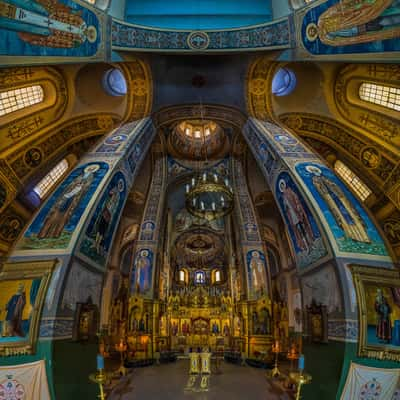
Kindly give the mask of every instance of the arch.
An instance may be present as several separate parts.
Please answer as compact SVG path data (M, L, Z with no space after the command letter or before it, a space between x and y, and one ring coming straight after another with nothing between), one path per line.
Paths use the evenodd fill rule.
M155 130L149 118L120 127L118 131L113 131L92 149L71 172L46 201L34 218L10 257L10 264L17 260L29 264L32 258L37 259L46 258L43 254L44 249L50 250L51 258L59 260L57 268L53 272L53 300L50 306L42 316L41 324L40 339L51 340L55 351L50 357L47 353L46 360L48 366L57 364L57 347L60 343L59 338L71 337L77 303L86 303L89 299L95 306L101 307L102 284L111 247L126 198L128 190L135 180L139 168L155 135ZM80 351L78 347L72 345L68 354L76 356ZM37 356L43 359L47 348L38 348ZM63 384L58 381L56 367L53 384ZM80 375L77 370L70 373ZM98 350L94 349L93 358ZM31 251L26 252L29 247Z
M5 68L0 71L0 92L4 92L14 90L20 90L29 86L40 86L43 91L43 101L35 104L26 109L20 109L6 115L2 115L0 126L0 153L12 146L16 148L18 143L31 137L37 132L42 130L52 123L62 118L68 103L68 92L66 83L64 77L56 68L50 67L25 67L21 68Z
M342 68L337 75L334 87L334 102L335 108L342 119L351 125L359 128L361 133L371 138L375 138L376 141L390 150L395 151L400 147L400 128L397 122L400 113L394 109L385 108L380 105L365 101L360 98L360 88L364 84L369 84L387 86L395 88L399 88L398 81L400 66L392 64L373 65L367 64L361 64L355 65L351 64Z

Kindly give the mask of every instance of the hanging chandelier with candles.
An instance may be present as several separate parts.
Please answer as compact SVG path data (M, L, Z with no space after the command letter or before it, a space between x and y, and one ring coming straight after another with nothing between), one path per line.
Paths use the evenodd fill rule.
M205 219L209 221L223 217L229 214L233 209L233 190L228 178L223 179L215 173L209 171L205 171L191 179L191 182L186 184L186 208L194 216Z

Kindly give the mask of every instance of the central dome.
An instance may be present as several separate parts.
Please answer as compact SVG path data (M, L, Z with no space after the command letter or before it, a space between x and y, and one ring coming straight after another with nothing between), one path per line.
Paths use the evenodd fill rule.
M209 120L200 120L195 119L191 120L186 120L177 124L169 136L169 147L172 154L178 158L190 160L202 160L220 158L226 143L226 135L220 125L213 121Z

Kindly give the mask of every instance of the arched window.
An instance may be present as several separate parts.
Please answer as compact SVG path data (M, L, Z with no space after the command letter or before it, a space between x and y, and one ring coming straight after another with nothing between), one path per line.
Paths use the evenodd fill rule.
M184 270L180 270L179 273L179 281L181 282L185 282L186 280L186 275Z
M34 85L20 88L6 91L0 93L0 116L2 116L21 109L40 103L44 100L44 93L43 89L41 85Z
M346 183L355 191L362 201L366 200L372 192L358 176L352 171L343 163L339 160L335 161L334 170L343 180Z
M297 81L294 72L289 69L285 68L280 68L275 74L272 81L272 87L271 89L273 94L277 96L284 96L288 95L293 92L296 86Z
M56 165L34 188L33 190L42 200L50 190L62 177L68 169L69 165L68 160L64 159Z
M198 284L204 284L205 282L205 275L204 271L196 271L195 274L195 283Z
M117 68L113 68L106 71L103 77L102 81L103 87L107 94L114 96L123 96L127 94L127 84L126 80L122 71Z
M216 283L221 282L221 272L220 270L216 270L215 275L215 281Z
M362 83L359 89L359 93L360 99L365 101L398 111L400 111L400 88L393 87L372 83Z

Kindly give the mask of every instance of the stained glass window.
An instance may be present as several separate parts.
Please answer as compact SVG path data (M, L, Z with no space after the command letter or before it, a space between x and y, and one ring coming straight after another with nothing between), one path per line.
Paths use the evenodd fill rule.
M44 100L44 92L42 86L38 85L34 85L32 86L24 87L3 92L0 93L0 116L5 115L10 113L39 103Z
M56 165L34 188L33 190L40 198L44 198L45 196L56 183L58 182L68 169L69 164L68 164L68 160L64 159Z
M279 68L275 74L272 81L272 89L271 87L272 93L276 96L284 96L288 95L292 93L296 86L297 82L294 72L286 68Z
M215 273L215 280L216 282L220 282L221 280L221 271L217 270Z
M386 86L378 84L370 83L362 83L360 87L359 92L360 99L365 101L398 111L400 111L400 88Z
M348 184L359 197L363 201L367 199L372 192L358 176L345 165L345 164L338 160L335 164L334 168L337 174L342 178L344 182Z

